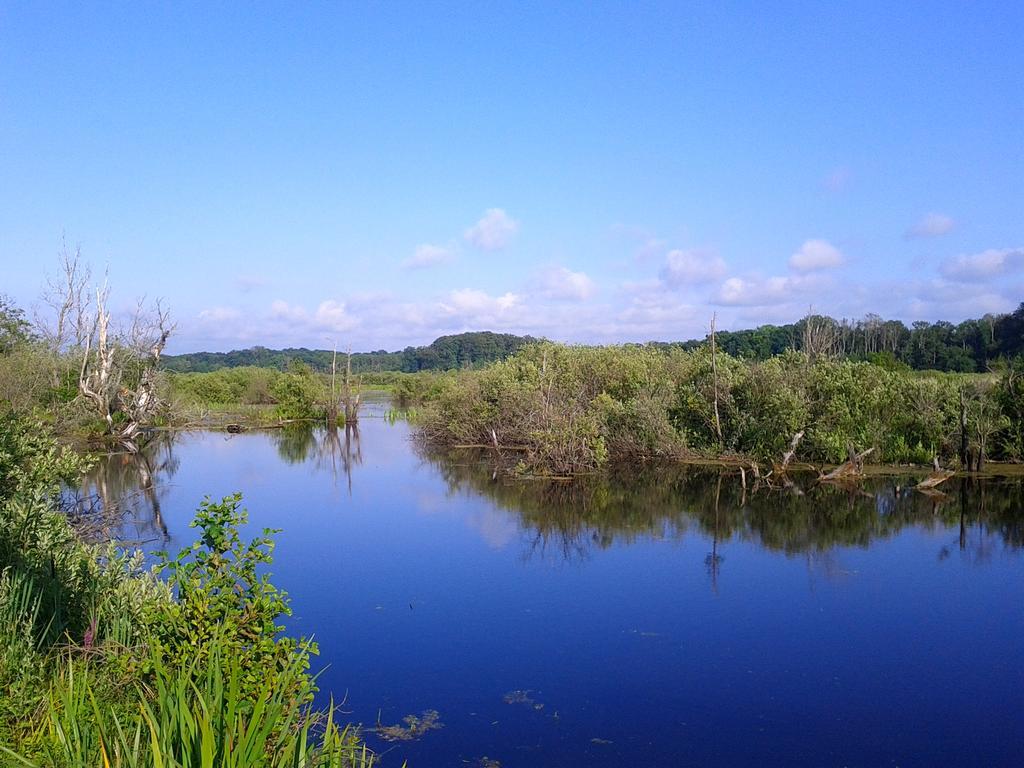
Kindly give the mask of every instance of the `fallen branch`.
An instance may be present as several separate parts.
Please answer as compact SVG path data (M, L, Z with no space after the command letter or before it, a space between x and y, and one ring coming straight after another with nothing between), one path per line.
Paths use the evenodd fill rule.
M934 489L956 474L951 470L937 470L920 481L914 488L922 491Z
M818 482L833 482L856 478L863 476L863 460L875 450L873 447L859 453L851 456L851 458L838 466L828 473L820 476Z
M781 464L775 466L776 474L785 474L790 463L795 456L797 447L806 433L802 430L794 434L792 438L788 449L783 455Z

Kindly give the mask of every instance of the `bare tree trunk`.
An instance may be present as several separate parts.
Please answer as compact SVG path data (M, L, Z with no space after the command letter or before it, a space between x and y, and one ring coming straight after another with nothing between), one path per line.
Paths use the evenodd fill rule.
M87 336L79 377L79 389L84 398L92 402L102 418L107 422L107 432L113 432L113 418L111 396L111 387L113 372L113 351L108 339L110 316L105 306L109 293L109 287L104 282L104 286L96 291L96 314L94 324L94 332ZM94 351L92 347L94 335L96 340Z
M346 370L344 386L345 412L346 424L355 425L358 421L358 412L360 404L360 396L357 383L354 392L351 368L351 349L349 348L346 361Z
M778 469L779 473L784 473L787 471L788 467L795 455L798 446L805 434L803 430L801 430L793 435L789 448L783 455L781 464Z
M711 352L713 376L714 395L713 400L714 414L714 425L719 444L719 451L724 450L724 444L721 426L719 408L719 385L717 363L716 336L716 313L713 313L711 324Z
M336 389L337 355L337 346L335 342L332 359L331 384L331 396L329 405L327 411L327 422L329 427L336 427L337 423L339 410Z

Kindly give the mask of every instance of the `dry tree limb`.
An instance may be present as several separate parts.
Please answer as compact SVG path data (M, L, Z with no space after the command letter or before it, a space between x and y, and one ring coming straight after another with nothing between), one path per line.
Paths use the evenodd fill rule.
M854 455L851 448L851 458L838 466L828 473L819 477L819 482L830 482L858 478L863 475L863 460L875 450L873 447Z
M783 455L781 464L775 466L775 470L777 474L784 474L787 470L789 465L795 456L797 448L805 433L803 429L794 434L792 438L788 449Z
M920 481L914 488L922 491L934 489L956 474L951 470L938 469Z

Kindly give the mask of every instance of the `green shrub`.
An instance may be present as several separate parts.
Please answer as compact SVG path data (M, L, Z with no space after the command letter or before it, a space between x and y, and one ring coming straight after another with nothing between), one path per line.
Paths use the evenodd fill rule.
M290 615L287 597L271 583L268 575L257 573L261 566L271 563L274 544L270 528L248 543L242 542L238 528L247 523L247 512L240 507L241 495L235 494L215 503L207 499L201 503L192 527L201 530L200 539L171 559L164 553L156 571L166 575L166 581L176 599L169 604L158 604L148 618L150 636L160 647L167 664L178 667L195 665L201 668L215 650L228 654L242 663L242 694L259 690L266 673L299 666L304 673L309 664L309 654L316 652L313 644L281 635L280 617ZM305 679L298 694L303 700L311 695L311 681Z
M497 443L525 451L521 464L524 471L556 472L585 471L608 461L645 457L734 454L771 460L780 458L796 432L805 432L797 456L805 460L837 463L847 459L850 451L874 448L873 461L930 463L934 457L953 459L959 448L959 394L965 380L973 387L968 426L978 446L994 434L997 455L1010 458L1024 454L1024 436L1011 416L1006 427L1001 412L1018 413L1024 375L1005 376L1000 395L994 399L982 377L959 374L919 373L867 362L814 360L792 351L763 362L747 362L719 352L714 360L707 346L690 352L653 346L573 347L544 343L527 346L509 359L478 372L462 373L445 381L420 415L419 429L428 442L444 445Z
M276 404L276 412L281 419L308 419L323 416L322 401L322 388L316 377L309 368L302 366L280 375L273 385L271 392Z
M315 685L308 671L313 644L283 635L279 620L289 612L287 599L261 570L272 561L271 530L245 544L238 529L247 522L238 495L200 505L194 525L201 531L199 540L172 559L165 556L154 570L143 570L141 555L82 543L59 505L61 482L75 483L85 463L58 445L41 424L12 416L0 418L0 746L0 763L55 768L90 768L101 765L129 768L207 768L263 766L372 766L374 759L351 730L334 725L331 712L323 729L321 715L309 708Z

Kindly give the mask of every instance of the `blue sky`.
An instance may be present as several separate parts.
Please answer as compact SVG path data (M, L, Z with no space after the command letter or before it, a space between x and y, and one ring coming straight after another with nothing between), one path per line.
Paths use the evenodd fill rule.
M1022 3L706 3L616 3L56 4L0 4L0 291L31 307L53 267L62 234L101 272L108 267L116 306L131 307L139 295L165 298L179 326L170 351L285 345L397 348L461 330L492 329L597 343L702 336L714 312L723 328L795 320L809 309L851 318L870 312L906 319L955 319L1013 309L1024 297L1024 11Z

